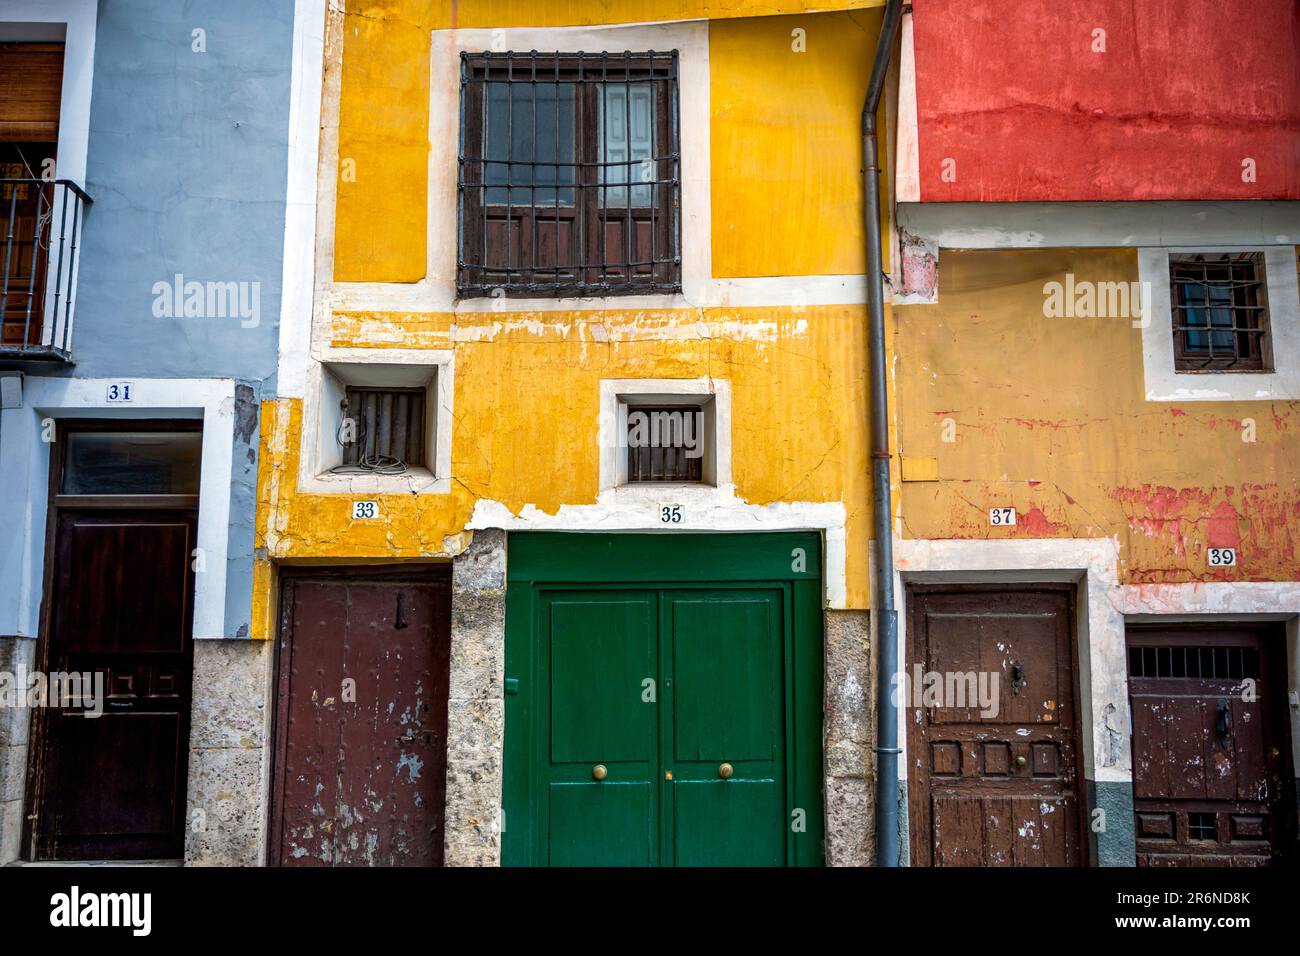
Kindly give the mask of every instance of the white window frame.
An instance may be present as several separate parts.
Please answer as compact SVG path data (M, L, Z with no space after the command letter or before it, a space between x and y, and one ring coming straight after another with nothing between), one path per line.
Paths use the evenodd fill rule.
M313 362L308 374L298 481L301 492L315 494L449 494L451 490L451 438L454 385L453 352L395 349L333 349L326 360ZM342 450L336 439L341 413L339 403L348 385L387 387L425 387L425 462L399 475L333 473L329 470L342 462Z
M621 495L661 497L666 489L714 491L732 484L731 453L731 390L729 381L706 378L692 379L628 379L602 380L600 384L599 465L599 491L615 490ZM636 405L700 405L704 414L703 440L705 448L701 482L627 482L627 407Z
M1146 399L1151 402L1300 400L1300 284L1297 280L1296 246L1290 245L1261 245L1246 247L1147 247L1138 249L1139 279L1148 307L1141 324ZM1178 371L1175 366L1170 255L1194 253L1216 254L1259 251L1263 254L1268 306L1268 324L1273 360L1273 372L1227 371L1201 372Z

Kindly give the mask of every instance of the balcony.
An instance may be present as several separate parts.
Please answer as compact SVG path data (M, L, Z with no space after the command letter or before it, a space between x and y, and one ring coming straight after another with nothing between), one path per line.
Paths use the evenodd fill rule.
M71 366L71 330L74 313L74 294L82 220L93 199L79 186L70 180L12 179L0 179L0 305L3 324L0 339L0 368L23 367L38 363Z

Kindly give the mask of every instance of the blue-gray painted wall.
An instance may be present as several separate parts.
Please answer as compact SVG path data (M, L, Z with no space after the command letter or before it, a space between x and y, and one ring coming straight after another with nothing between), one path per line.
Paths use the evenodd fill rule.
M294 0L99 0L85 189L96 200L85 220L75 314L72 376L106 378L215 377L239 380L234 435L225 637L246 636L252 585L252 552L258 440L257 413L262 396L274 394L281 282ZM189 280L258 283L259 317L255 327L237 318L155 318L155 282L171 283L178 272ZM193 52L195 29L204 30L206 53Z

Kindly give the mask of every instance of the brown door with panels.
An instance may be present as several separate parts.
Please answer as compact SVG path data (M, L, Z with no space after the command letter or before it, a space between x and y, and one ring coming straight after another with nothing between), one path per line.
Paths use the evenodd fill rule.
M442 863L450 638L450 567L432 567L284 571L277 669L278 695L271 863L286 866L429 866Z
M1073 639L1072 587L1043 585L1025 588L912 585L909 589L908 670L901 703L908 730L909 801L912 861L914 865L955 866L1063 866L1083 863Z
M201 439L197 422L68 422L59 426L52 459L45 632L38 660L48 688L50 706L38 709L29 786L32 851L35 859L62 860L179 858L183 855L191 693L193 592Z
M1294 839L1295 817L1286 695L1285 638L1280 624L1257 626L1234 624L1220 627L1189 626L1128 629L1129 681L1132 713L1135 822L1139 866L1259 866L1281 860Z

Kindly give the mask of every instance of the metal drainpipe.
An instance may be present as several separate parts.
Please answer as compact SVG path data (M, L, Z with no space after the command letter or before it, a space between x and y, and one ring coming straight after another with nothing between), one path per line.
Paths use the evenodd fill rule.
M893 582L892 519L883 283L876 114L904 5L902 0L887 0L861 117L865 217L870 396L871 464L874 499L875 574L872 611L877 621L877 690L876 865L891 868L899 865L898 798L898 712L892 696L892 678L896 669L898 630Z

